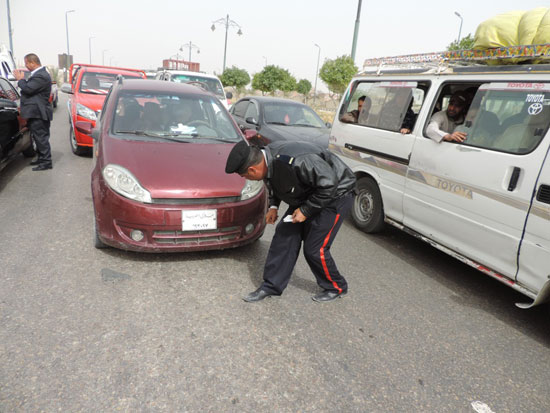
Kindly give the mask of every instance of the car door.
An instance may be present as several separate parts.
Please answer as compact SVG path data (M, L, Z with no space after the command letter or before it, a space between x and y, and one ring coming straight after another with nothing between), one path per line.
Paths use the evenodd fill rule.
M479 87L466 119L470 118L470 111L477 110L477 114L470 125L467 140L462 144L443 141L438 143L424 136L418 136L412 152L406 179L406 188L404 200L404 224L449 248L512 279L516 279L518 250L537 177L548 148L548 142L541 142L550 121L550 84L509 82L505 83L488 83ZM517 114L524 118L521 123L508 126L503 130L495 130ZM492 119L494 114L498 119L497 126L488 127L487 119ZM534 98L536 106L528 104Z
M0 159L6 157L13 149L17 140L17 136L19 131L18 108L19 96L15 89L8 80L4 78L0 78Z

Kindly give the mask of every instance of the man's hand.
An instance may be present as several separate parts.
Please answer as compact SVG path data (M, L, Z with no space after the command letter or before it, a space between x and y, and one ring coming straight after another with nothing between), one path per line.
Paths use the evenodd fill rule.
M24 74L22 70L16 69L13 72L13 74L16 80L18 81L24 78Z
M294 223L298 223L303 222L308 218L301 212L300 208L298 208L293 212L292 216L293 220L291 221Z
M443 140L448 141L455 141L459 143L465 142L467 134L463 132L459 132L457 131L450 134L448 134L443 137Z
M400 131L400 133L404 135L405 134L410 134L411 132L411 130L407 128L401 128Z
M269 224L274 224L276 221L278 217L278 210L274 208L270 208L266 214L266 223Z

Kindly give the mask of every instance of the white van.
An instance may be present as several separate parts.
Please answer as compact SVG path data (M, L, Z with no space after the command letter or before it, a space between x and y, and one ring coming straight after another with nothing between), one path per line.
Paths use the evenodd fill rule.
M356 226L367 232L380 231L386 223L400 228L532 298L532 304L517 304L524 309L550 299L550 94L550 65L479 66L474 65L439 68L417 66L411 69L379 70L359 75L353 79L344 95L333 123L330 139L330 149L337 154L352 168L358 179L352 217ZM450 97L458 91L470 97L463 113L462 129L468 134L463 143L432 140L425 133L433 113L446 110ZM365 95L366 100L354 124L349 122L349 114L357 108L357 100ZM369 69L373 62L365 62Z
M217 76L207 74L198 72L178 70L173 70L165 69L157 72L155 79L157 80L172 81L182 83L189 83L198 82L203 85L220 100L227 110L230 102L227 100L232 98L231 92L226 93L221 82Z
M13 71L16 67L11 50L10 50L4 45L0 45L0 76L6 78L12 82L12 84L16 85L15 78L13 74Z

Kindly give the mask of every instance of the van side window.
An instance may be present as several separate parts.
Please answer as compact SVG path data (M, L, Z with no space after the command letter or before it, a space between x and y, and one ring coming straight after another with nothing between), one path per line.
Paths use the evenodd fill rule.
M234 105L233 110L233 114L243 119L247 109L249 101L245 100L243 100Z
M532 151L539 143L546 133L550 124L550 84L535 83L489 83L480 86L469 108L462 130L467 133L465 145L518 154L524 154Z
M429 87L428 83L419 84L416 82L388 81L386 82L362 82L357 85L349 100L341 112L340 117L341 122L354 123L364 126L397 132L410 133L415 125L416 118L424 100L425 93ZM360 114L358 108L361 104L361 98L365 99L363 103Z

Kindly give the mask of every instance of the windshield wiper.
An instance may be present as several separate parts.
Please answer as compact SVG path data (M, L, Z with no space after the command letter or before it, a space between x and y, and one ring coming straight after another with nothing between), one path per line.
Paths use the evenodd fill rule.
M265 122L268 124L272 124L279 125L287 126L289 125L283 122Z
M141 130L136 130L128 131L126 130L122 131L118 131L118 130L114 132L118 134L130 134L140 136L157 137L155 138L162 137L161 135L148 132Z
M288 125L291 126L308 127L314 128L318 128L318 126L313 125L309 124L297 123L296 124Z

